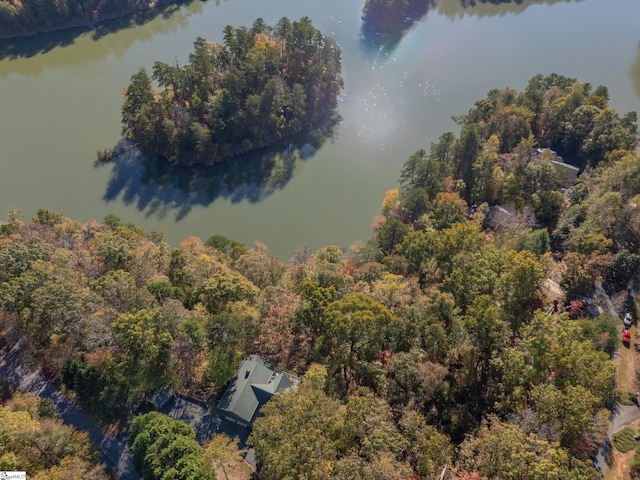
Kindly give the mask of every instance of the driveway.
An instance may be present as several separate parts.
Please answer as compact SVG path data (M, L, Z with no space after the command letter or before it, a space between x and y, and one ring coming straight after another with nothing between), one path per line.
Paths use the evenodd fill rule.
M101 453L102 460L112 473L120 480L140 480L133 466L130 450L128 446L126 433L115 435L106 434L96 427L86 413L67 398L46 378L33 369L28 367L21 353L21 342L17 341L0 359L0 381L11 383L21 390L53 401L56 412L62 419L65 424L71 425L78 430L87 432L91 440ZM224 433L231 437L237 437L239 448L244 448L249 434L249 430L215 416L211 414L204 403L176 394L160 409L160 412L186 423L194 427L198 441L203 445L216 433Z
M133 466L125 435L114 436L103 433L82 410L65 397L57 388L42 375L26 366L21 354L21 342L17 341L0 359L0 380L15 385L21 390L53 401L56 412L62 419L65 424L71 425L78 430L87 432L91 440L98 448L101 453L102 460L114 475L121 480L136 480L140 478Z
M175 393L172 397L159 411L173 418L184 422L190 425L195 429L197 439L200 444L205 444L215 433L223 433L232 438L237 436L239 448L244 448L250 431L246 428L225 420L211 413L206 404Z
M618 404L618 408L612 419L610 427L610 434L616 433L626 426L637 420L640 420L640 408L635 405L630 405L632 406Z

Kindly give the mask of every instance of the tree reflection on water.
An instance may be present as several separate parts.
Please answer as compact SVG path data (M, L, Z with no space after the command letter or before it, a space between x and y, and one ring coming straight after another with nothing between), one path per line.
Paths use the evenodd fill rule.
M226 199L234 203L245 201L256 204L286 186L302 163L312 158L322 145L333 140L340 117L334 116L312 131L292 137L275 145L236 157L228 162L212 165L174 166L162 159L146 157L136 148L128 150L107 163L96 162L97 169L110 164L112 170L103 199L108 203L121 197L125 205L133 205L148 216L156 215L161 219L173 213L177 222L185 217L194 206L206 207L219 199ZM128 143L124 139L114 150L122 149Z
M366 0L362 9L362 16L361 37L365 46L371 49L386 52L394 49L413 26L424 19L431 10L452 19L456 19L466 16L476 16L480 17L522 13L530 6L536 4L545 4L550 5L561 2L582 1L580 0Z
M634 63L631 69L631 74L638 97L640 97L640 43L638 46L638 54Z
M366 46L374 49L391 50L396 46L411 27L426 16L429 10L435 6L435 0L366 0L362 10L362 19L361 36Z
M157 35L162 35L186 27L191 16L202 13L202 2L189 0L178 0L147 10L114 19L104 21L91 26L80 26L31 36L0 40L0 60L11 59L29 58L50 52L58 47L65 47L73 45L83 36L93 40L81 52L59 49L54 57L42 57L41 61L47 63L44 67L83 63L103 59L113 55L117 56L121 55L137 42L148 40ZM111 34L126 31L126 34L117 36ZM144 29L136 28L144 25Z

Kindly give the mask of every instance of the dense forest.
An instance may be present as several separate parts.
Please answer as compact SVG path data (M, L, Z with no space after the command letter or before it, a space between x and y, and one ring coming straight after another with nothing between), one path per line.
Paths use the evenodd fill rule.
M155 62L152 77L143 68L134 74L126 90L122 110L123 134L136 142L146 151L156 153L174 163L212 163L271 144L300 132L335 115L338 94L342 88L340 50L333 41L314 28L307 17L291 22L285 16L273 27L267 26L262 19L256 20L251 28L225 27L223 44L207 42L203 37L196 40L193 52L184 66ZM153 89L152 79L157 81L162 90Z
M11 0L0 0L0 38L8 38L30 36L38 33L76 27L90 27L99 22L151 9L160 4L168 3L167 1L139 0L63 0L53 1L27 0L23 1Z
M330 245L313 252L302 248L286 263L271 255L263 244L247 246L221 236L185 239L173 250L160 232L146 232L113 216L83 224L43 208L28 222L14 208L0 228L0 315L3 342L20 337L43 369L104 424L129 419L155 389L169 385L183 394L215 403L244 357L258 353L273 365L302 376L299 388L274 396L262 410L249 441L261 466L261 478L368 479L598 479L592 456L605 439L610 407L621 394L616 388L616 365L611 359L618 347L620 320L591 307L596 280L612 293L630 289L636 297L640 256L640 172L635 113L620 117L608 104L607 90L554 74L534 77L521 93L509 88L494 90L457 119L461 134L446 133L428 149L411 154L400 173L399 188L388 191L373 225L373 238L344 249ZM188 427L156 413L133 419L130 441L138 471L152 479L171 468L212 477L211 466L237 454L234 445L220 436L201 447ZM577 180L567 178L557 154L581 167ZM553 298L543 286L548 281L558 282L564 293Z
M55 414L52 402L40 399L32 395L14 392L9 400L0 406L0 423L3 427L0 431L0 471L23 471L28 468L29 479L37 480L75 478L99 480L107 480L111 477L107 473L104 466L97 461L97 454L86 433L76 431L71 427L63 424Z

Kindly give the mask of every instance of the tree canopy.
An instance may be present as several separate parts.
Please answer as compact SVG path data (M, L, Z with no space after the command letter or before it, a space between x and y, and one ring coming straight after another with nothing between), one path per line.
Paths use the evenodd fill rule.
M166 480L171 479L198 480L215 480L215 475L204 459L204 450L196 440L195 430L185 423L173 419L157 412L151 412L144 415L137 416L132 422L129 435L129 443L136 469L145 480Z
M284 16L275 26L267 26L262 19L257 19L251 28L226 26L222 44L209 42L200 37L194 42L194 49L185 65L155 62L151 77L144 68L134 74L125 92L122 107L123 134L135 141L145 150L161 156L175 163L211 163L224 160L239 154L274 143L328 119L334 115L338 96L342 87L340 51L334 41L313 27L308 17L292 22ZM153 88L156 81L160 89Z
M30 477L43 480L49 478L57 479L70 478L91 478L97 480L106 480L110 478L103 464L97 462L97 455L86 432L78 432L73 427L63 424L53 411L53 404L49 401L38 398L30 394L14 393L7 403L0 407L0 421L2 428L0 435L0 468L4 471L26 471Z
M273 396L256 419L251 439L264 478L373 479L412 478L439 479L444 469L459 478L592 478L597 474L589 459L604 441L608 417L606 407L616 400L616 364L611 360L619 343L617 319L581 307L599 301L593 294L596 282L637 301L637 270L640 260L640 157L635 150L635 120L606 113L607 92L557 75L534 77L522 93L507 89L493 91L459 120L460 134L443 134L436 143L409 156L401 172L399 188L388 191L374 220L372 238L344 249L334 245L298 251L290 262L282 262L259 243L249 247L215 234L206 241L190 236L171 249L163 236L107 216L103 222L78 223L46 208L24 223L13 210L0 230L0 341L7 335L19 336L45 372L57 379L103 424L128 417L157 388L167 386L204 401L220 397L243 357L255 354L301 377L299 387ZM188 427L155 413L133 420L131 443L140 473L151 479L165 471L208 478L213 464L220 473L237 454L229 440L221 436L203 450ZM293 25L282 20L273 32L259 23L250 30L227 30L226 46L212 47L231 64L263 40L265 51L280 45L274 37ZM568 128L574 117L585 125L608 114L611 136L621 141L587 149L577 126ZM581 167L575 179L558 174L551 146ZM142 93L129 96L132 112L149 97ZM168 83L164 95L173 95L172 70L160 74ZM205 62L213 57L202 54L191 60ZM151 85L141 75L139 85Z
M35 35L40 32L48 32L68 28L76 28L80 26L91 26L99 22L152 9L157 3L150 0L104 0L97 2L93 0L65 0L53 2L48 1L30 0L15 2L8 0L0 0L0 37L7 38L30 36Z

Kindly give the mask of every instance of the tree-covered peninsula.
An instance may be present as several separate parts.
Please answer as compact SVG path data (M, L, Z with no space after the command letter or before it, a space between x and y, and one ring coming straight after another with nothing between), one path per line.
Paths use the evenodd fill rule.
M523 91L494 89L457 119L461 131L444 133L435 144L408 157L400 174L399 188L387 192L369 240L344 250L331 244L314 252L302 249L287 264L274 257L263 244L247 246L216 234L205 241L188 237L172 250L161 232L147 232L112 215L82 224L45 208L25 222L14 208L0 225L0 355L16 350L103 424L128 423L133 464L144 478L167 478L163 472L176 471L175 478L224 478L224 466L241 458L234 442L220 434L196 443L192 429L158 413L131 418L151 407L155 394L169 386L182 395L217 405L243 359L256 354L278 368L300 375L299 387L274 395L260 411L247 442L253 446L263 480L290 478L393 480L479 480L542 479L595 480L602 478L593 461L600 446L606 445L611 406L635 397L636 383L623 383L613 359L620 346L621 315L629 311L636 320L640 309L640 165L636 114L620 115L608 105L608 90L555 74L533 77ZM640 356L629 344L620 348L621 367L636 379ZM0 440L0 460L19 453L15 446ZM7 364L0 361L0 378Z
M333 41L314 28L307 16L294 23L284 17L273 27L266 25L262 19L256 20L251 28L225 27L223 44L209 42L202 38L197 39L186 65L155 62L151 77L144 68L132 76L130 85L126 88L122 108L123 134L139 144L143 150L157 154L175 163L214 163L254 149L263 147L295 134L334 115L337 99L342 86L340 50ZM154 88L153 79L161 88Z
M42 33L71 28L84 27L92 27L96 24L104 21L122 17L140 12L145 12L166 4L175 3L168 0L59 0L54 1L26 0L21 1L9 0L0 0L0 39L7 39L25 37Z

